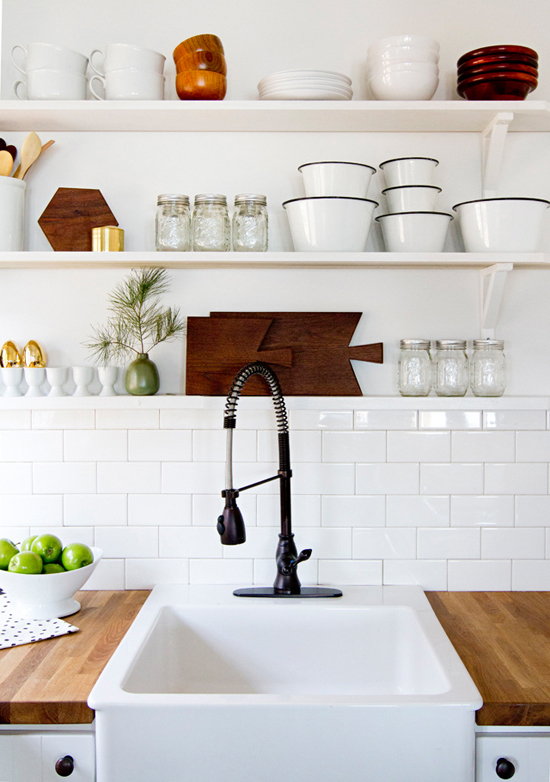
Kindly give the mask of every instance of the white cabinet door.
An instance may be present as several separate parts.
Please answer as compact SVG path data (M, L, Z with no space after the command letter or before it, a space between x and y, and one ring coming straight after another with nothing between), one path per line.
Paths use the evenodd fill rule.
M42 782L41 738L40 734L22 733L23 734L0 735L0 782Z
M68 732L64 733L51 732L42 735L42 782L59 782L62 778L56 773L55 766L58 760L68 755L74 759L74 770L68 778L71 782L95 782L95 762L94 735L90 733L82 734Z
M514 782L549 782L550 776L550 736L508 735L495 736L478 736L476 740L476 782L497 782L501 779L510 779ZM497 764L502 758L509 764L501 763L500 771L504 776L497 774Z

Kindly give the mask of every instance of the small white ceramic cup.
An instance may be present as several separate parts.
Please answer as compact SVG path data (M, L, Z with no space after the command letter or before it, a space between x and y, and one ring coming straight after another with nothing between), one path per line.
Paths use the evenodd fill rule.
M46 378L46 372L44 367L24 367L24 374L25 380L28 386L28 389L25 396L30 397L40 397L44 395L40 387Z
M19 100L86 100L87 80L85 76L68 70L56 69L35 69L27 72L27 82L19 80L14 83L14 93ZM21 85L26 91L26 98L20 94Z
M421 157L409 157L405 158L392 159L382 162L379 167L384 172L388 188L404 186L405 185L433 185L433 180L435 169L439 163L436 159Z
M73 396L82 397L92 395L88 389L88 385L93 381L93 368L88 366L79 366L77 367L72 367L73 378L76 386Z
M441 192L441 188L429 185L407 185L399 187L389 188L382 191L382 194L386 196L389 210L391 213L415 211L434 211L438 194Z
M48 43L32 42L27 47L17 44L11 48L11 60L16 69L25 74L34 69L64 69L85 76L88 62L88 58L81 54L68 48ZM24 54L24 63L25 67L21 67L15 59L15 52L19 48Z
M46 370L47 380L51 387L48 396L53 397L61 397L67 395L63 388L63 386L67 379L68 372L67 367L47 367Z
M26 182L12 177L0 176L0 251L24 251L25 200Z
M150 71L162 75L166 58L160 53L136 45L121 43L111 43L106 45L104 50L94 49L90 55L90 67L96 75L103 76L112 71L122 69L133 69L143 71ZM97 53L103 56L103 71L99 70L94 63L94 57Z
M1 370L2 380L6 388L4 394L5 397L17 397L22 396L22 392L20 391L19 386L23 378L23 367L3 367Z
M114 388L114 386L118 378L118 366L104 366L98 368L98 374L99 380L102 385L102 389L99 395L102 396L114 396L118 395Z
M128 69L120 69L107 72L105 76L95 75L90 78L90 89L94 97L99 100L163 100L165 77L152 71L143 71ZM105 95L104 97L97 93L93 86L95 81L103 83Z

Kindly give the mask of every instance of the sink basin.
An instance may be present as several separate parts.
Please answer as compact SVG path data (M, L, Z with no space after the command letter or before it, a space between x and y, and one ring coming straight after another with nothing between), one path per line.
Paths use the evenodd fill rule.
M280 782L281 775L294 782L349 782L373 780L377 782L468 782L474 779L474 711L482 705L480 695L442 629L420 587L353 587L341 599L295 601L240 599L233 596L230 587L160 586L155 588L92 691L88 704L96 710L97 781L184 782Z

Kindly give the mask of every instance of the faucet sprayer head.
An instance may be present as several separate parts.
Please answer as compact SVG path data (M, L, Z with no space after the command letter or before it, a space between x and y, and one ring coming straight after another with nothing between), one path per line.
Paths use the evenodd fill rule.
M236 498L240 493L235 490L226 490L221 493L225 498L225 506L223 512L217 519L217 530L221 538L222 545L237 545L246 542L246 532L243 518L241 512L236 503Z

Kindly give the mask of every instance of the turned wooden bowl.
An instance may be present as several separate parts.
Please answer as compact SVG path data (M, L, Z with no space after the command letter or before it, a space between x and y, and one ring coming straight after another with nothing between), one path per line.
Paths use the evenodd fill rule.
M488 75L494 73L508 73L512 72L519 73L524 73L530 75L536 79L538 78L538 69L521 63L498 64L495 63L467 69L458 74L458 82L460 83L466 79L475 76Z
M217 52L223 55L224 49L221 41L216 35L210 34L202 34L187 39L183 41L174 49L173 58L175 62L183 56L200 51L208 51Z
M484 76L473 77L458 84L457 91L460 96L469 100L524 100L537 86L537 80L530 76L518 73L513 74L488 74Z
M213 71L203 70L182 71L176 75L176 91L180 100L222 100L225 96L227 88L227 80L224 75Z
M506 64L521 63L528 65L535 68L538 68L538 60L526 55L518 54L512 54L508 55L504 54L498 54L482 57L477 57L463 62L457 69L459 74L470 68L483 66L494 63L504 63Z
M224 55L218 52L210 51L200 51L180 57L176 62L176 68L177 74L184 71L201 70L205 70L217 72L225 76L227 75L227 69Z
M513 45L496 45L494 46L484 47L465 53L458 59L457 63L458 67L468 60L480 57L489 56L499 54L508 55L513 55L520 54L528 56L538 61L538 53L534 50L528 47Z

